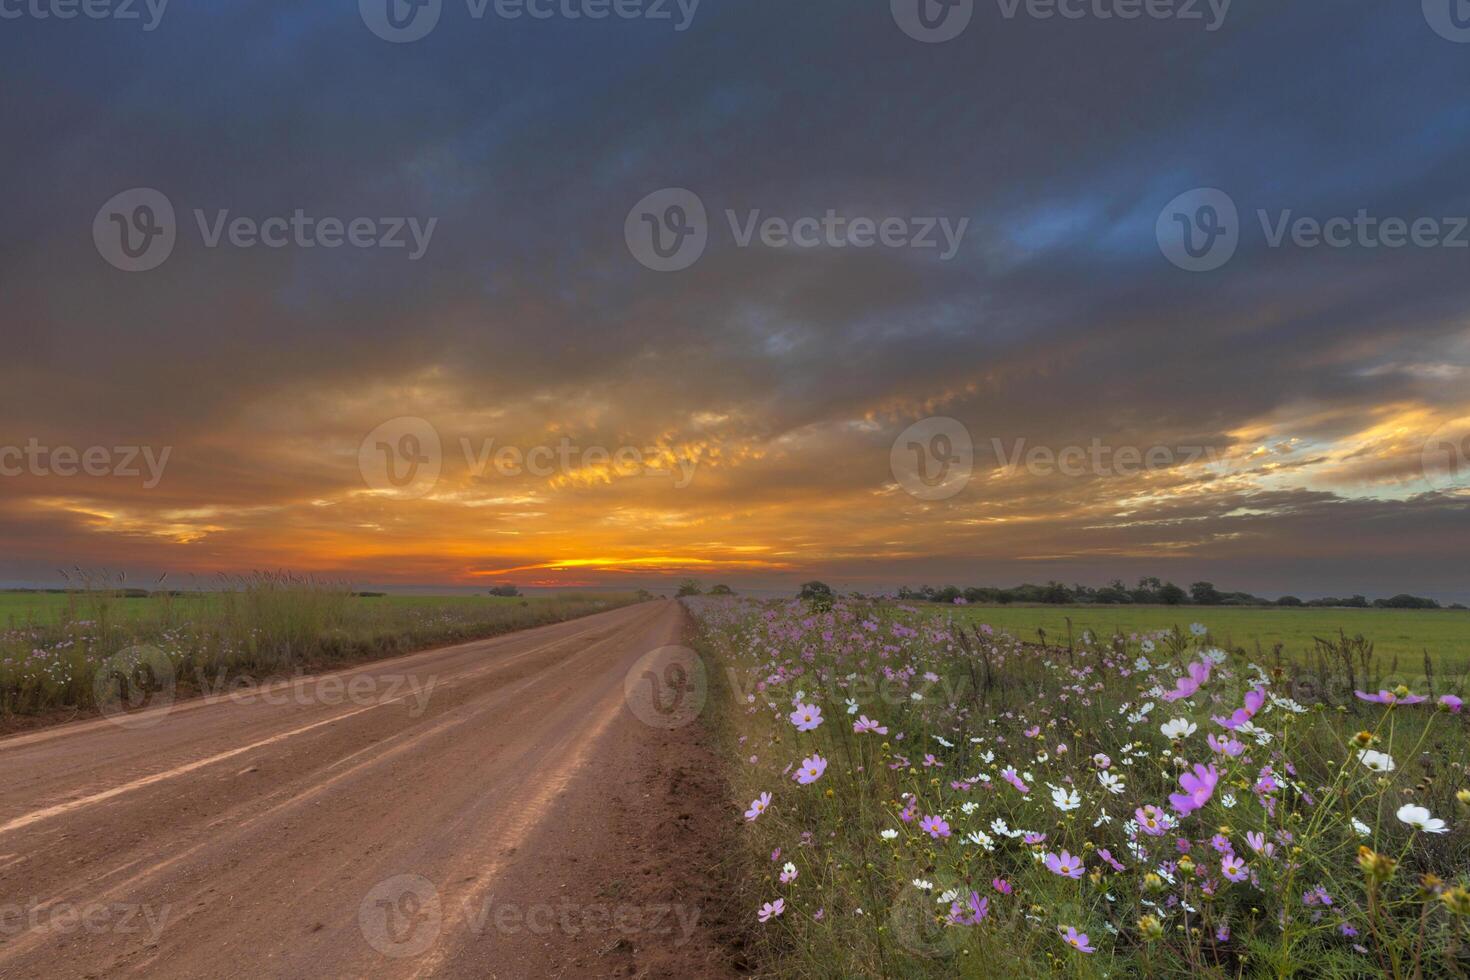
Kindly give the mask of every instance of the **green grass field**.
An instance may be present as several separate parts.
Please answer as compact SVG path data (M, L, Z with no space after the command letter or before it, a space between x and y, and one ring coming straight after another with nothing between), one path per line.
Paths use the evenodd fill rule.
M129 597L102 590L55 593L0 592L0 721L12 715L59 709L89 709L96 698L95 676L109 676L108 659L142 647L159 653L181 685L200 687L210 678L264 679L488 637L611 609L638 599L633 593L567 593L530 597L388 595L358 597L342 587L281 575L258 575L239 580L232 591Z
M1175 606L1101 606L975 605L943 608L978 624L985 623L1026 640L1036 640L1038 629L1045 629L1048 641L1066 643L1069 617L1074 636L1087 629L1099 636L1124 635L1187 627L1196 622L1208 627L1215 642L1223 646L1254 651L1257 645L1268 654L1278 642L1287 656L1311 652L1315 637L1336 637L1340 628L1349 636L1360 634L1374 642L1377 655L1407 663L1419 663L1426 649L1436 663L1462 668L1470 664L1470 611L1319 608L1262 608Z
M0 628L22 626L31 623L44 625L63 620L95 618L103 607L118 621L137 622L158 618L163 612L164 599L158 598L125 598L96 593L77 592L69 594L12 592L0 591ZM535 604L551 601L551 596L512 598L487 596L386 595L379 597L354 597L348 600L351 610L363 612L374 611L439 610L463 613L489 609L498 606L515 606L525 601ZM221 605L218 593L201 592L172 597L173 612L185 619L191 611L208 616L218 611Z

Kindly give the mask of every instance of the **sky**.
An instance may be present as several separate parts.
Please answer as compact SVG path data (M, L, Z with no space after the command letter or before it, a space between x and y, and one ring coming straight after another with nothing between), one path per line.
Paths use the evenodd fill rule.
M0 195L0 583L49 584L73 567L178 583L277 567L383 586L656 587L684 577L774 591L817 577L850 588L1163 578L1262 593L1470 596L1470 181L1470 35L1445 3L1062 0L799 0L392 0L92 2L91 17L58 0L0 0Z

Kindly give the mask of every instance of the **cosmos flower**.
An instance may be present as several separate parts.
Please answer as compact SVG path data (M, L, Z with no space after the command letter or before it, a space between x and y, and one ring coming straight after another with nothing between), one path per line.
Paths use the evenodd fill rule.
M794 775L795 781L802 785L807 785L813 783L819 779L825 771L828 763L823 757L814 753L812 756L803 760L801 766Z
M1362 750L1358 752L1358 757L1364 766L1377 773L1385 773L1394 771L1395 767L1394 760L1387 753L1371 750Z
M762 905L758 912L758 919L762 924L781 915L784 911L784 899L778 898L773 902L769 902Z
M1210 677L1212 666L1208 661L1195 661L1188 666L1186 674L1178 679L1174 690L1161 694L1163 701L1173 702L1193 696Z
M820 726L823 720L820 707L814 705L799 703L789 717L791 722L795 725L798 731L810 731Z
M1173 822L1162 809L1154 805L1150 804L1135 810L1135 816L1140 829L1145 833L1151 836L1161 836Z
M920 830L929 833L932 838L937 839L951 837L951 830L948 822L938 816L930 816L923 817L920 823Z
M854 723L853 728L854 733L873 733L881 735L888 735L888 728L869 718L865 715L860 715L859 719Z
M1212 733L1206 736L1207 745L1216 753L1230 757L1237 757L1243 753L1246 746L1234 737L1221 738Z
M1463 700L1457 696L1446 694L1439 697L1438 702L1441 706L1452 713L1459 714L1463 707Z
M881 837L886 840L892 840L898 838L898 831L890 828L891 829L886 829L880 832Z
M1029 786L1021 780L1014 767L1007 766L1000 774L1003 779L1024 795L1029 793Z
M1355 690L1355 696L1366 702L1385 704L1390 706L1399 705L1411 705L1421 703L1428 699L1424 696L1405 693L1399 694L1393 691L1381 690L1375 694L1369 694L1360 690Z
M1049 853L1044 856L1044 865L1049 871L1060 876L1076 879L1081 877L1084 872L1084 865L1082 860L1073 856L1064 849L1059 855Z
M1122 794L1126 788L1124 779L1110 772L1102 771L1097 774L1099 782L1108 793L1115 794Z
M1239 882L1245 880L1248 876L1248 871L1245 861L1233 854L1227 854L1221 859L1221 874L1231 882Z
M1448 829L1443 819L1431 817L1429 810L1423 807L1411 804L1407 804L1398 809L1396 815L1399 820L1419 831L1437 834L1445 833Z
M1068 926L1064 927L1058 925L1058 932L1067 944L1078 951L1084 953L1092 953L1096 951L1095 947L1089 945L1089 936L1084 933L1079 933L1075 927Z
M953 925L977 925L988 916L988 898L981 898L978 893L972 891L964 906L957 902L951 905L948 922Z
M1179 783L1184 792L1171 794L1169 798L1171 807L1183 816L1204 806L1213 793L1219 779L1219 772L1213 764L1207 766L1195 764L1192 772L1187 772L1180 776Z
M1229 718L1218 716L1212 716L1212 720L1217 724L1229 730L1233 731L1252 719L1266 701L1266 694L1264 688L1255 688L1245 694L1243 707L1235 710Z
M1197 726L1186 719L1177 718L1169 721L1160 726L1162 734L1171 740L1177 740L1189 736L1197 730Z
M1053 787L1052 794L1052 800L1057 809L1063 812L1067 812L1079 808L1082 800L1076 790L1068 790L1062 787Z
M771 801L771 794L768 792L763 792L757 799L752 802L750 806L744 814L747 821L754 821L768 809Z
M1263 832L1246 832L1246 838L1248 846L1256 853L1269 857L1273 855L1275 850L1275 845L1266 841Z
M798 870L793 863L787 862L784 866L779 878L781 884L789 884L795 880L799 874Z

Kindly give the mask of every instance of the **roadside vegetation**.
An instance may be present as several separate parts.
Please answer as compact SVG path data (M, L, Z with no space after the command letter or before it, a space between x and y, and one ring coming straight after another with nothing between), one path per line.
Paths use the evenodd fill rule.
M1463 676L1446 675L1433 657L1396 667L1369 641L1333 631L1302 655L1221 643L1208 609L1183 628L1114 635L1075 630L1069 642L1027 643L976 616L901 603L830 597L810 588L807 602L686 599L699 625L696 643L710 670L715 728L729 756L730 782L743 818L737 890L752 950L764 972L791 977L1192 976L1408 977L1465 975L1470 957L1470 752Z
M182 695L246 679L257 681L493 636L607 610L636 600L632 593L562 594L553 597L362 595L340 584L282 573L260 574L219 580L211 591L129 590L122 583L79 577L77 589L44 593L0 592L0 718L40 713L93 710L106 687L106 675L138 649L166 658Z

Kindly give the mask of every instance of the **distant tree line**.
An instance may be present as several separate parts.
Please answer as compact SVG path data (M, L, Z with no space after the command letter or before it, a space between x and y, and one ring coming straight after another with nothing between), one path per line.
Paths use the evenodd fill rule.
M1079 584L1068 586L1054 580L1043 585L1025 584L1010 588L945 586L941 588L926 586L916 589L902 587L897 594L900 600L947 603L963 600L968 603L1008 604L1013 603L1073 604L1148 604L1216 606L1260 606L1435 609L1442 607L1435 599L1403 594L1371 600L1360 594L1345 598L1330 597L1307 600L1289 595L1273 600L1242 592L1221 592L1212 582L1194 582L1188 590L1155 577L1144 577L1131 589L1118 579L1098 589ZM1466 608L1458 603L1448 608Z

